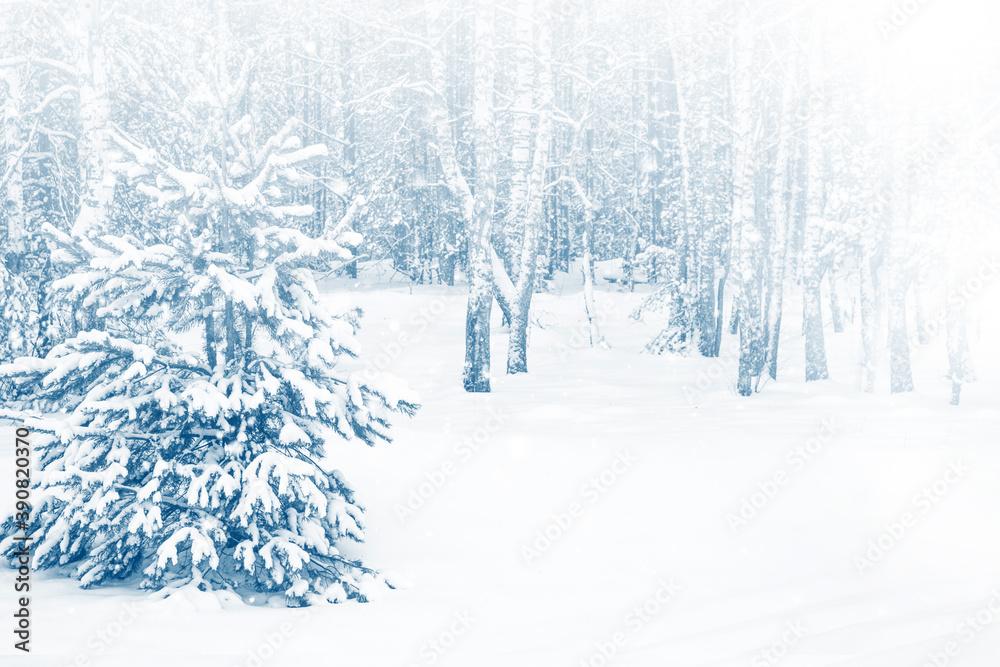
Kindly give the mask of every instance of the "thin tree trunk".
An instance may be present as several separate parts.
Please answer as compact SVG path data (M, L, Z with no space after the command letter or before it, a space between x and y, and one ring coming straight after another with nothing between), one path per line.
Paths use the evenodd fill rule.
M904 278L898 268L892 266L889 272L888 301L888 312L890 360L890 381L892 394L914 391L910 358L910 343L906 318L906 298L907 286Z
M343 154L343 168L345 176L349 183L353 183L356 166L356 129L355 110L347 103L352 99L354 92L354 68L348 64L352 57L352 48L353 40L351 22L345 17L340 23L342 36L339 46L340 68L340 88L342 116L341 130L344 143ZM344 266L347 276L355 280L358 275L358 259L353 259Z
M592 249L592 240L594 216L593 211L588 209L585 213L585 225L583 243L583 251L584 297L586 314L588 319L590 346L604 346L604 339L600 332L594 292L595 273L594 268L594 261Z
M3 194L0 204L0 220L6 217L0 249L0 311L6 320L0 324L6 335L0 342L0 358L11 359L27 355L37 340L34 317L28 311L34 309L31 302L38 299L37 293L31 294L24 279L25 265L25 207L23 185L23 156L32 137L23 137L20 129L22 88L18 68L12 67L4 71L0 84L6 87L5 101L0 111L0 190ZM12 396L15 388L8 380L0 383L0 390ZM0 31L8 27L0 17Z
M737 241L735 257L735 278L740 287L739 312L740 353L739 357L738 390L741 395L748 396L753 392L753 377L758 366L757 357L764 352L761 348L759 275L756 269L759 257L759 231L757 226L754 172L752 163L754 151L751 78L753 51L753 34L748 11L743 13L736 32L733 48L733 113L734 117L733 204L731 227Z
M767 291L767 329L765 335L767 347L766 359L769 376L773 379L777 379L779 345L782 319L784 286L788 249L789 213L787 193L788 189L788 169L790 157L789 143L790 139L789 125L794 91L794 79L791 73L786 72L778 121L778 134L774 177L771 185L770 204L773 225L771 231L769 261L770 272Z
M534 140L534 152L524 194L524 211L523 234L518 278L515 288L513 315L509 342L507 372L511 374L527 372L527 336L530 319L530 307L535 288L541 229L544 219L544 190L552 126L551 116L552 94L551 67L551 28L549 22L550 13L547 0L543 0L540 4L538 15L538 46L537 57L540 63L535 87L537 92L538 119ZM522 38L527 37L529 42L523 46L527 50L530 46L530 20L524 20L528 29L522 31ZM531 0L522 0L522 12L531 10ZM528 78L532 68L522 67L519 74ZM525 87L530 82L524 80Z
M80 209L72 231L77 237L105 232L114 192L108 161L110 134L110 103L105 52L101 27L101 0L93 0L88 3L81 3L78 30L79 109L80 129L77 145L81 188Z
M469 270L470 292L467 309L466 326L466 348L463 383L467 392L490 392L490 319L493 301L492 230L496 193L496 152L494 132L494 105L495 55L493 51L493 38L495 5L489 0L478 0L476 4L475 25L475 72L472 129L476 160L476 184L472 222L469 235Z
M953 283L949 288L949 295L947 303L947 350L949 362L949 376L952 386L950 405L959 406L961 398L962 386L974 380L974 374L970 358L968 342L968 316L967 303L965 298L956 287L957 283Z
M679 53L670 41L667 46L673 77L672 81L677 119L677 148L679 160L681 199L681 210L677 223L680 229L679 243L683 253L682 285L681 302L685 311L684 320L684 338L689 345L693 345L696 337L700 340L705 333L699 326L696 299L698 295L697 267L698 249L694 229L695 224L692 185L692 167L688 136L689 132L686 94L681 84L683 68Z
M217 18L218 22L216 34L219 41L217 49L217 73L219 84L224 91L231 87L228 73L229 31L228 0L219 0ZM228 132L230 125L228 109L224 106L218 110L218 156L220 183L221 187L231 187L228 178L229 169L228 164L229 147L228 142ZM226 294L224 301L223 325L225 337L224 351L226 365L235 360L237 339L234 305L232 298ZM236 250L237 242L234 227L230 218L228 206L221 206L219 216L218 231L221 236L221 247L228 252Z
M582 200L584 219L582 245L584 296L584 303L588 322L590 346L607 346L600 331L595 296L594 230L598 211L593 199L593 156L594 130L588 123L582 123L576 130L570 151L569 168L569 176L578 196ZM590 37L590 4L586 2L577 20L578 33L575 38L585 41ZM586 73L588 77L593 75L593 67L585 49L579 49L577 66L579 70ZM583 155L584 178L582 186L577 176L578 157L582 151ZM584 117L588 115L585 108Z
M859 258L860 272L861 329L862 339L863 357L862 366L862 389L868 393L874 393L875 389L877 360L877 352L876 342L878 325L877 318L878 305L877 298L877 278L874 270L872 253L867 243L863 241Z
M4 159L0 164L0 178L5 178L0 184L4 187L3 213L6 217L4 247L5 255L14 254L19 255L23 252L22 243L24 230L23 162L23 148L19 129L22 89L18 68L12 67L5 71L3 81L6 87L6 99L0 113L0 121L3 129L2 142L0 146Z
M829 376L826 359L823 328L821 286L822 274L817 262L813 257L804 260L803 295L803 331L805 339L805 351L806 363L805 378L807 382L827 379ZM814 255L818 241L813 234L807 233L807 255Z
M896 127L891 146L892 151L888 161L892 186L891 190L892 196L890 205L889 260L887 294L890 364L890 385L892 394L914 391L910 353L911 344L906 315L906 298L909 287L907 277L903 270L907 259L904 240L910 220L910 203L905 176L899 167L897 160L897 147L901 144Z
M719 280L717 288L716 309L716 321L714 347L712 357L719 357L721 353L721 346L724 329L725 305L725 288L731 271L732 259L732 235L730 231L730 237L727 243L727 247L724 253L725 257L723 265L723 273Z
M913 297L916 332L920 345L928 345L931 341L931 332L928 326L924 305L923 293L919 276L914 283L914 287L912 292Z
M507 238L516 237L519 229L521 240L521 255L517 263L511 262L518 273L515 278L518 282L506 299L507 309L505 314L510 326L508 345L507 373L527 372L527 335L531 292L522 290L526 270L534 277L534 262L530 268L525 263L526 255L537 251L537 225L529 210L530 184L532 177L532 138L533 122L531 113L534 102L535 75L533 22L535 17L533 0L518 0L515 9L514 43L515 49L513 112L515 116L512 126L511 168ZM495 289L499 289L499 273L506 270L494 260L494 271L498 280ZM506 301L500 298L501 308Z
M203 297L203 304L205 308L206 315L205 320L205 350L209 368L214 371L217 364L217 350L214 314L215 310L213 296L207 291Z
M824 116L821 108L814 108L806 123L806 158L807 182L806 186L807 212L803 234L802 274L803 282L803 332L805 339L805 378L807 382L827 379L829 375L826 358L822 310L822 292L823 266L819 255L822 248L823 218L825 206L823 175L823 158L822 137L820 131ZM818 37L819 20L814 18L813 33L814 44L811 49L809 67L809 91L811 100L823 100L822 83L820 79L821 42Z
M827 277L829 292L830 308L832 316L832 321L834 333L843 333L843 312L841 308L837 285L836 274L832 267L828 272Z

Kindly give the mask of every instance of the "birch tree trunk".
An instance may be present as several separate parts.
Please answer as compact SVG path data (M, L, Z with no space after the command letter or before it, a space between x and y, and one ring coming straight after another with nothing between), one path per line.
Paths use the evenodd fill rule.
M810 114L806 121L806 158L807 182L806 186L807 212L804 223L802 265L803 301L803 333L805 340L805 378L807 382L827 379L829 375L826 358L822 310L822 291L823 266L819 255L822 249L824 203L823 158L822 138L820 130L824 119L821 106L814 101L822 99L822 84L820 68L820 42L817 36L819 20L815 19L813 31L813 44L810 55L809 72Z
M492 228L496 196L496 151L494 131L494 104L495 62L493 50L495 5L489 0L478 0L476 4L474 64L475 68L472 117L472 130L476 162L476 185L469 234L468 276L470 287L466 321L466 348L463 381L465 390L469 392L490 392L490 321L493 299Z
M22 86L18 68L14 66L0 73L4 102L0 110L0 194L0 221L5 217L4 234L0 248L0 320L0 358L7 360L28 354L36 336L34 328L37 312L30 313L39 296L30 293L23 276L25 269L25 216L23 158L32 138L22 136ZM0 388L4 395L13 396L14 388L10 382L2 381ZM0 16L0 32L6 28L4 20Z
M441 35L429 39L432 45L428 52L430 77L434 92L428 112L435 139L436 154L445 184L457 203L461 221L467 231L467 275L470 290L466 316L466 344L462 386L469 392L490 392L490 318L492 310L494 282L492 232L496 193L496 152L493 133L494 121L494 87L495 67L492 50L493 9L487 0L479 0L475 12L475 34L473 98L473 115L470 134L474 145L478 181L474 192L460 166L447 95L448 87L448 65L443 53L432 43L441 41ZM449 29L447 15L437 14L435 4L429 1L425 6L425 18L429 32L441 33Z
M24 230L23 166L22 159L24 152L20 132L22 87L17 67L11 67L3 73L3 82L6 88L5 99L0 116L2 131L0 150L3 160L0 164L0 186L3 190L3 214L6 218L5 232L4 255L18 255L23 252L22 241ZM0 21L0 29L5 28Z
M760 231L757 225L753 159L754 145L752 110L752 87L753 31L748 12L744 12L737 27L733 48L734 75L732 88L734 144L733 169L733 205L731 222L734 238L738 238L735 255L735 280L740 285L739 310L740 353L739 358L738 391L742 396L749 396L753 390L753 378L762 364L760 358L763 353L761 342L759 274L756 269L760 251Z
M965 296L961 294L959 281L952 279L949 283L947 306L947 352L949 364L949 378L951 382L951 395L950 404L957 407L960 403L962 388L964 384L974 381L974 372L970 357L968 341L968 304Z
M80 134L77 140L78 162L80 173L80 209L72 231L75 236L86 236L100 232L106 225L114 193L114 181L109 168L108 156L110 137L110 103L105 49L101 25L101 0L80 1L78 20L78 53Z
M914 276L913 291L913 299L916 333L920 345L928 345L931 341L931 332L926 315L924 303L922 284L919 273Z
M893 135L892 154L888 162L892 180L890 209L889 256L887 295L889 337L890 385L892 394L914 391L910 357L910 341L906 313L906 297L909 285L903 268L906 261L902 238L905 229L909 224L910 211L909 196L905 189L905 178L900 171L897 161L899 140Z
M657 103L653 106L657 111L651 120L656 129L648 134L654 138L656 149L653 153L659 164L657 175L659 185L655 190L654 224L663 236L662 244L673 251L672 265L667 272L669 276L670 316L666 331L660 334L665 349L676 352L686 352L696 345L696 252L692 223L693 215L690 188L690 159L687 134L686 102L679 78L679 68L672 42L668 43L653 59L657 75L654 93Z
M861 246L859 262L860 278L861 323L862 347L861 381L863 392L874 393L875 389L877 360L877 334L878 324L877 275L875 270L873 253L869 242L863 238Z
M836 273L836 257L831 259L830 266L827 272L827 278L829 293L829 299L834 333L843 333L843 312L840 303L837 284Z
M906 318L906 298L907 286L901 271L895 266L891 266L889 270L888 301L888 313L890 360L890 381L892 393L901 393L913 391L914 387L910 359L910 343Z
M340 62L338 63L340 71L339 89L341 113L340 138L344 143L343 152L343 173L350 184L355 185L356 155L356 143L357 139L356 124L356 113L349 103L353 98L355 91L355 78L350 63L352 56L352 49L353 39L351 22L345 17L339 22L342 34L337 52ZM345 266L348 277L356 280L358 273L358 261L355 257Z
M790 133L789 128L791 104L794 93L794 77L786 71L778 122L778 132L774 174L770 194L770 207L772 219L772 227L770 236L769 273L766 310L767 314L767 328L765 334L767 349L766 355L769 377L777 379L779 345L781 329L785 272L788 250L789 211L787 199Z
M591 346L605 346L606 344L600 331L594 291L595 273L593 250L593 232L595 216L593 208L586 208L585 213L585 219L583 243L583 266L585 311L588 319L589 340Z
M537 59L539 63L537 79L533 76L531 45L531 0L522 0L519 22L524 23L518 30L526 64L518 64L519 87L531 90L532 82L537 93L535 103L538 117L534 140L534 148L529 170L525 170L523 203L522 241L518 276L514 292L507 365L507 372L511 374L527 372L527 338L530 319L530 307L535 288L540 239L544 217L544 190L552 130L551 108L553 96L551 70L551 14L548 0L539 3L539 11L536 15L538 30ZM524 101L532 102L531 94L524 96Z
M525 220L524 212L527 206L532 150L532 136L533 122L531 114L534 102L535 66L533 21L534 22L534 0L518 0L515 7L514 47L515 51L514 74L515 78L512 111L515 115L512 125L512 145L508 224Z
M605 347L606 343L600 331L594 291L595 287L594 232L598 209L593 200L592 183L592 170L593 130L586 118L578 126L570 161L570 176L576 180L576 157L581 149L584 157L584 182L582 186L575 180L576 190L583 203L584 221L584 229L582 243L584 302L588 323L590 345ZM584 44L590 37L590 5L586 3L579 17L580 27L579 38ZM589 81L592 76L592 64L587 56L585 49L580 49L580 60L579 69L587 75ZM590 113L585 112L585 117Z

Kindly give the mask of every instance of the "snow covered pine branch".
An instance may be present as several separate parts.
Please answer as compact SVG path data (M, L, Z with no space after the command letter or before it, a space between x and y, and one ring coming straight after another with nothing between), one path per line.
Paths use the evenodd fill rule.
M163 223L160 244L98 232L53 238L79 265L55 286L65 298L93 311L92 326L59 344L44 358L21 358L0 367L0 376L16 383L26 398L5 414L30 421L53 435L40 451L40 479L31 533L36 543L35 568L69 566L85 587L122 579L153 588L193 581L237 591L282 594L290 605L365 598L383 580L376 572L341 554L338 543L363 540L362 509L343 477L323 464L326 443L344 438L369 444L388 439L391 414L415 412L415 395L387 375L371 381L342 367L359 353L355 337L360 311L332 315L322 303L308 263L325 254L349 261L357 235L330 228L323 238L312 238L295 228L295 216L312 214L310 206L296 203L296 194L309 180L301 165L325 152L325 145L302 147L291 121L256 151L248 118L224 129L222 147L208 147L189 172L169 164L153 152L119 141L128 157L115 167L152 201Z

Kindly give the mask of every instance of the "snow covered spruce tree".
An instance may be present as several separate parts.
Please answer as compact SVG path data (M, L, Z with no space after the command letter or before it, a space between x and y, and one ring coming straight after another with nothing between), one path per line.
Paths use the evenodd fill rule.
M134 235L115 236L92 229L74 238L49 229L68 257L81 258L76 272L55 284L67 300L95 310L94 326L59 344L44 358L21 358L0 367L0 375L31 389L32 402L20 404L16 415L53 435L39 450L39 478L32 524L36 568L69 566L85 587L123 579L151 588L192 582L237 591L283 594L290 605L360 599L384 579L340 550L341 543L363 540L362 511L345 479L323 465L326 444L342 438L370 444L387 439L392 413L412 413L417 406L411 393L386 376L373 381L344 369L357 354L358 310L333 316L322 303L307 263L324 254L350 261L354 234L340 234L347 218L314 239L295 229L294 216L312 215L311 206L295 204L310 179L302 167L325 153L325 145L301 146L292 120L263 144L254 141L253 123L245 117L223 130L189 162L196 167L188 172L119 137L125 159L116 165L162 214L158 240L147 244Z

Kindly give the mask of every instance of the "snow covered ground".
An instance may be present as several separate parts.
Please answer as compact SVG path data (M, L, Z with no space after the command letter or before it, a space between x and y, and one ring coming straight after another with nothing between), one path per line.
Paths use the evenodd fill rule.
M627 317L642 295L618 293L603 283L597 300L610 350L588 347L580 286L574 277L535 300L528 375L505 377L506 335L495 335L492 395L468 395L460 387L465 299L463 288L358 285L351 296L366 312L361 336L369 360L406 380L420 393L423 406L415 418L398 422L393 443L370 449L354 444L329 453L367 506L368 542L361 548L369 564L392 571L402 587L372 602L299 610L251 606L188 590L162 600L127 588L81 591L72 580L34 574L32 659L15 656L9 639L0 648L3 665L334 665L348 667L725 666L994 667L1000 654L1000 433L1000 319L984 320L975 354L981 382L966 388L961 408L950 408L943 340L914 354L916 394L890 397L884 385L874 397L857 390L858 335L854 328L827 337L832 380L804 385L799 321L786 321L780 379L749 400L734 395L735 349L716 360L639 354L660 322L638 323ZM14 574L3 569L0 584L9 624ZM0 476L10 480L12 442L4 438ZM798 296L792 293L788 312L798 310Z

